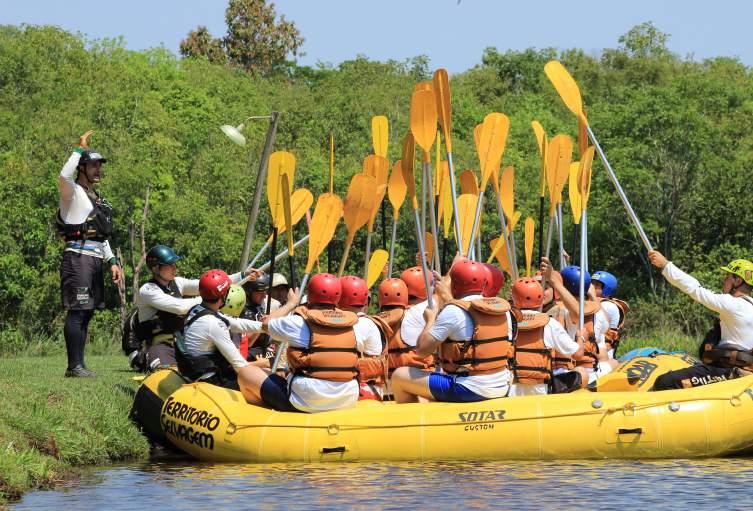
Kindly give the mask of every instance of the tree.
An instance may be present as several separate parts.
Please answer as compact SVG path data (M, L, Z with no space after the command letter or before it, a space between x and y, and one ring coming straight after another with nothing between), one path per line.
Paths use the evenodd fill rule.
M227 62L241 67L249 72L266 75L279 70L285 66L290 55L297 56L304 40L294 24L286 20L284 16L277 17L273 3L267 4L266 0L230 0L225 16L228 31L225 37L218 39L211 36L206 27L200 26L189 34L180 44L180 54L185 57L204 57L215 64Z

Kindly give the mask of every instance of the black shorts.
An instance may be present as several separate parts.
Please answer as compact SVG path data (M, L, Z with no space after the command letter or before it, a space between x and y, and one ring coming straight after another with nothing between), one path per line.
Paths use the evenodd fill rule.
M148 370L153 372L163 368L171 367L176 367L177 363L175 355L175 350L173 345L162 343L157 343L148 347L146 354L146 361Z
M61 292L63 308L67 310L84 310L103 309L105 305L104 300L104 288L103 259L70 251L64 251L61 268Z
M653 391L690 388L702 386L736 378L736 371L732 368L725 368L704 364L701 364L665 373L657 378L652 389Z
M286 379L276 374L272 374L265 379L261 387L261 396L263 401L270 407L278 411L291 412L300 412L289 402L289 396L288 383Z

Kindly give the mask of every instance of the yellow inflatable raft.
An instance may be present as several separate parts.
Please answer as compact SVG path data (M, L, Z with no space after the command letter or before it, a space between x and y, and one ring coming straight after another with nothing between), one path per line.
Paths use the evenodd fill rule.
M693 360L670 354L632 359L596 383L598 391L579 391L571 394L507 398L466 404L447 403L403 404L362 401L355 408L315 414L283 413L247 404L240 393L204 383L185 383L177 373L163 370L146 378L137 394L132 415L154 439L166 440L197 459L211 461L290 462L377 460L443 460L653 458L715 457L753 453L753 376L722 382L693 389L647 393L656 377L671 368L687 367Z

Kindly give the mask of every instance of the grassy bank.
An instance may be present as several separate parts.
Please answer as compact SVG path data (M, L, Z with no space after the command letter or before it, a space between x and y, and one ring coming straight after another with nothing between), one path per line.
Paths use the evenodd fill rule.
M127 418L137 384L130 379L134 374L126 370L123 355L87 356L87 364L99 374L96 379L67 379L62 377L66 364L64 354L45 357L17 357L0 359L0 386L4 397L0 413L0 505L31 489L50 486L67 477L75 476L77 467L88 465L99 465L127 459L142 459L148 457L149 449L147 441Z

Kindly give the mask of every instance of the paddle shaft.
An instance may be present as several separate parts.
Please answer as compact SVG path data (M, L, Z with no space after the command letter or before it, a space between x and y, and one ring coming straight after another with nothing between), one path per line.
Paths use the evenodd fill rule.
M293 290L296 286L295 267L295 258L293 252L288 251L288 265L290 281L290 285ZM270 290L270 295L271 297L272 282L274 279L274 274L271 275Z
M393 220L391 240L389 255L388 272L388 278L392 278L392 274L394 258L394 251L396 238L397 224L397 220L395 217Z
M256 179L251 211L249 215L241 259L240 270L244 271L247 266L251 245L255 232L255 227L258 216L261 198L267 173L269 156L272 150L278 124L279 116L279 112L271 112L269 125Z
M342 277L346 264L349 254L350 249L352 245L354 239L355 233L352 235L349 233L346 239L346 243L342 257L338 272L338 277Z
M502 230L502 235L507 251L508 262L510 269L512 280L516 280L517 269L514 269L512 256L510 248L510 244L508 235L505 215L502 206L500 197L497 197L497 201L496 199L498 214L500 219Z
M451 191L451 195L453 210L457 244L460 251L462 251L462 234L460 224L460 218L459 220L456 188L455 171L453 162L452 153L448 152L447 154L449 170L449 175Z
M267 292L266 315L270 314L271 310L271 302L272 298L271 293L271 277L273 277L275 269L275 258L273 258L270 265L270 287ZM276 252L276 248L278 235L278 228L273 228L271 249L273 254Z
M646 250L654 250L643 229L641 224L616 176L590 126L591 125L587 125L587 133L606 169L607 173L617 192L629 217L637 231ZM581 248L584 242L581 239ZM580 231L583 232L583 227Z
M256 262L258 261L265 251L269 248L270 244L269 242L265 242L264 244L251 261L248 265L249 266L253 267Z
M297 248L310 239L308 234L299 240L294 244L294 248ZM288 250L286 249L275 256L275 261L279 261L288 254ZM258 269L265 271L271 266L271 261L268 261Z
M587 261L587 214L586 209L583 209L581 216L581 242L580 265L579 294L579 330L583 329L584 325L584 315L585 285L585 276Z
M367 232L367 236L365 254L364 268L363 277L364 281L368 279L368 271L369 261L371 253L371 248L372 232Z
M427 291L427 302L429 308L433 308L432 291L429 284L429 278L428 267L426 259L425 246L423 234L421 228L419 213L418 209L414 209L414 216L416 227L421 262L425 287Z
M551 244L552 236L552 232L554 229L554 223L555 219L554 215L551 215L549 224L547 232L547 240L545 254L545 256L548 260L550 253ZM547 288L547 281L546 277L542 274L542 287L545 292ZM543 302L539 307L539 312L543 311Z
M482 205L484 194L484 190L480 190L478 197L476 211L475 210L474 218L468 250L466 256L470 256L470 254L473 249L479 222L480 220ZM479 257L480 257L480 254L475 254Z
M557 206L557 217L559 245L559 252L560 270L566 266L564 252L564 246L563 223L563 218L562 205L560 202Z
M542 194L539 199L539 216L538 243L538 257L539 265L542 258L543 252L543 237L544 229L543 231L544 219L544 204L545 200Z
M435 197L433 191L433 185L432 170L430 162L425 162L425 174L427 177L427 186L429 198L430 213L431 231L433 239L434 248L433 253L433 266L435 270L440 269L439 245L438 236L437 216L435 206ZM425 159L428 159L428 153L427 153Z
M422 232L426 232L426 220L427 198L427 164L426 159L427 153L424 153L424 158L422 164L421 196L421 226Z

